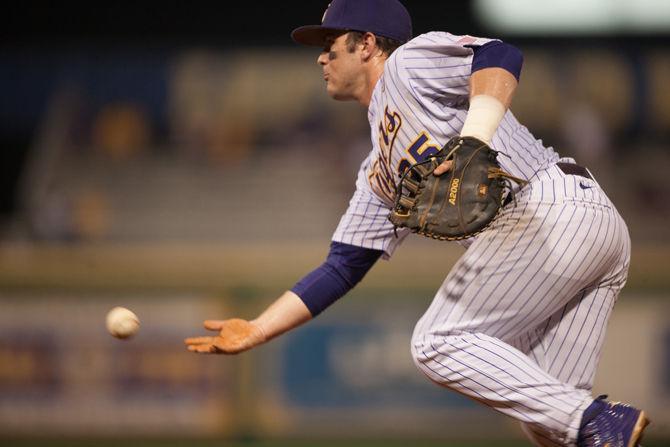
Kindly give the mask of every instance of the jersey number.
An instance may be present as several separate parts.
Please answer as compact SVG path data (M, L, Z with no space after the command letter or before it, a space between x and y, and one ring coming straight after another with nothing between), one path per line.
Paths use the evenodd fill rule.
M419 136L406 151L409 157L401 159L398 165L398 177L402 176L404 173L411 165L425 160L429 157L436 154L440 151L440 147L430 144L430 140L428 136L424 131Z

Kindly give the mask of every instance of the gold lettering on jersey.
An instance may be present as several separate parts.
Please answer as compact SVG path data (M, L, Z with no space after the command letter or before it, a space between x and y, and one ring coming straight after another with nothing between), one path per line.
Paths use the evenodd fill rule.
M453 206L455 206L459 188L459 180L458 178L454 178L451 183L449 197L449 203Z
M390 152L396 137L397 133L400 128L403 120L397 112L389 112L388 106L386 106L384 112L383 118L379 125L379 139L380 147L386 152Z
M381 197L386 199L391 202L394 200L396 186L391 163L391 156L393 147L397 136L402 124L402 117L396 112L389 111L388 106L384 110L383 116L378 125L378 141L380 149L379 156L374 160L368 173L368 181L374 192Z

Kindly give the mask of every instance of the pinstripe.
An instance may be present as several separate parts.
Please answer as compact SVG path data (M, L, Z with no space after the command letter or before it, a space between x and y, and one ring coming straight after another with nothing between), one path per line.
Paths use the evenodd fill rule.
M555 286L558 281L558 279L549 287L545 287L546 291L547 289L547 293L544 297L537 299L533 300L535 303L535 307L539 306L540 304L544 303L546 295L548 295L550 290L554 289ZM587 256L583 257L579 264L574 267L576 271L580 270L581 267L586 260ZM574 235L575 237L577 233L576 231L573 235L573 239L566 245L571 245L574 238ZM520 322L519 321L519 325L523 325L525 324L527 319L525 319ZM594 238L594 240L591 246L592 248L596 243L598 238ZM582 215L582 219L579 226L580 226L586 216L586 214L585 213L583 217ZM600 227L602 224L602 218L600 223L598 233L597 232L598 235L600 231ZM593 220L591 220L589 230L593 224ZM578 281L583 282L584 280L583 278L579 278ZM536 294L534 293L538 290L536 289L531 295L531 296ZM561 257L562 260L562 258L565 254L567 251L565 251ZM573 274L569 275L569 276L574 278ZM554 250L557 247L553 247ZM506 338L506 335L502 336ZM585 232L587 233L590 231Z
M601 313L602 307L607 304L609 306L606 312L606 316L610 313L614 303L614 298L607 298L612 294L609 287L605 288L597 288L588 293L593 296L588 299L595 300L601 290L605 292L605 298L601 300L601 309L598 313L598 317ZM584 370L586 370L591 359L595 352L596 356L600 349L602 336L604 335L606 317L600 325L598 329L598 337L591 352L589 359L585 365ZM572 362L574 363L573 370L580 362L579 360L583 354L581 354ZM578 381L578 383L583 383L584 372L582 372ZM572 328L568 328L563 331L569 334L572 333ZM597 318L592 328L592 332L596 330ZM573 377L574 373L572 370L567 377ZM590 313L585 314L581 316L587 319ZM592 340L591 335L587 338L581 340ZM611 241L618 239L616 238L607 238ZM584 345L582 352L586 347ZM617 296L615 292L613 296ZM594 374L590 374L591 377Z
M601 346L601 341L604 334L605 324L613 306L613 299L606 297L602 301L602 309L607 303L608 307L605 317L597 328L594 323L594 330L599 334L594 344L590 342L594 339L591 337L579 339L585 344L584 349L586 349L586 345L590 345L591 354L584 366L584 371L586 371L589 367L591 357L598 352ZM561 312L561 317L557 320L562 323L554 328L552 338L545 350L548 356L554 359L560 358L559 353L563 343L562 341L557 351L553 346L553 342L558 334L562 333L561 340L571 334L571 327L566 327L567 320L564 320L565 310L569 305L563 308ZM591 379L586 384L583 379L585 372L582 372L579 379L575 379L574 373L570 373L567 377L559 377L576 386L586 386L589 390L591 386ZM587 295L585 290L572 300L576 300L580 303L595 300L597 296L598 290L604 290L596 288ZM554 368L554 361L548 366L548 371L556 375L559 373ZM588 317L588 314L581 314L582 319ZM578 314L577 306L572 312ZM578 359L574 361L575 365L580 363ZM591 371L593 371L596 363L594 361ZM608 296L613 294L611 292L607 292ZM600 316L601 310L597 315ZM564 365L560 362L559 366ZM593 374L590 374L592 380ZM544 336L548 336L545 332ZM595 323L599 322L596 319Z
M363 209L362 214L363 218L359 220L355 233L359 234L361 238L361 241L366 239L365 237L367 233L367 229L362 232L362 235L361 232L361 228L364 222L370 208L371 202L369 201L365 203L365 208Z
M433 77L417 76L416 77L412 76L406 78L411 81L418 80L422 81L435 80L458 79L462 79L470 73L461 73L461 74L446 76ZM462 88L468 86L468 82L463 84L457 84L453 87Z
M556 422L561 423L561 421L555 413L559 412L569 416L572 410L567 409L552 405L545 400L540 398L534 390L532 394L524 391L521 386L516 386L516 381L524 387L529 384L528 382L518 381L503 369L496 367L494 363L490 362L483 357L472 353L449 342L445 338L445 342L440 346L450 348L446 353L441 353L437 347L436 352L442 354L452 362L458 363L475 372L480 377L488 379L489 383L492 382L498 389L511 391L521 396L521 406L529 409L533 409L526 402L534 402L540 405L549 407L555 411L554 414L547 413L547 417ZM475 366L479 362L482 362L492 367L493 371L488 372ZM456 353L461 353L476 359L478 362L456 358ZM547 375L541 379L549 380L553 380ZM502 379L508 379L508 376L515 380L512 381ZM531 384L536 383L532 380Z
M528 166L529 170L523 169L518 165L513 157L507 152L509 147L511 147L511 139L508 133L508 139L506 143L501 139L500 132L505 132L504 126L500 126L497 133L494 135L493 144L493 148L499 151L506 156L498 157L498 159L502 168L515 175L525 179L529 179L531 174L537 171L522 157L518 157Z
M557 355L555 356L553 361L550 363L549 368L552 370L555 359L558 358L558 354L560 354L562 347L565 342L565 338L562 338L561 344L557 351ZM579 305L583 303L586 294L586 290L582 294ZM565 332L570 333L572 332L572 322L569 328L567 328ZM600 258L600 252L599 250L595 258ZM607 234L609 234L609 225L608 230L604 238L607 239ZM573 323L574 319L578 313L576 311L573 317ZM580 266L587 258L584 257ZM595 244L597 239L594 239L594 244ZM603 220L601 218L601 226ZM560 374L561 370L557 373ZM598 233L598 235L600 231L600 227ZM587 314L583 316L587 316Z
M551 357L551 361L548 365L548 370L553 371L554 364L560 353L563 347L566 340L565 334L570 334L570 329L574 323L575 320L579 314L579 307L583 304L586 293L585 291L580 294L581 296L578 300L575 310L572 314L568 327L563 330L561 326L556 330L555 334L562 332L565 336L560 337L560 344L556 350L556 351ZM563 323L567 323L567 319L560 320L561 324ZM556 372L557 377L560 373L560 370ZM551 349L551 345L549 345L548 349Z
M408 60L451 60L452 58L453 57L440 55L438 56L430 56L423 55L419 56L406 56L405 59Z
M581 337L582 331L585 327L589 317L591 314L591 310L596 302L596 298L600 289L597 289L592 300L590 300L589 309L588 313L584 316L584 320L577 334L576 338L590 340L596 328L595 324L591 325L589 333L586 337ZM584 344L579 351L579 355L573 356L574 345L572 346L570 351L568 354L568 358L573 358L572 367L570 371L567 375L568 377L572 377L578 364L579 364L586 348L586 344ZM600 301L600 307L594 321L596 324L606 302L604 299ZM561 377L563 369L569 362L565 362L557 374Z
M424 105L415 96L410 93L409 97L415 102L415 107L407 102L406 95L398 95L406 107L400 107L396 100L398 96L392 95L387 95L388 102L394 105L398 109L406 110L413 119L408 121L413 134L418 135L419 131L425 123L425 119L418 115L417 107L424 109ZM448 122L444 123L436 123L429 114L426 118L430 119L434 129L440 129L441 124L446 124L450 129L448 135L454 135L459 131ZM408 87L404 87L395 80L396 76L390 75L386 77L396 91L404 91L409 93ZM401 71L398 65L398 58L391 57L386 65L393 65L392 73L399 73ZM449 138L444 137L444 143ZM398 156L397 161L402 157Z
M472 65L468 63L463 64L449 65L442 65L420 66L409 66L405 68L408 70L429 70L455 68L466 67L469 69ZM407 60L412 58L404 58Z
M533 172L537 170L537 166L541 166L539 159L530 151L518 151L516 155L527 164L529 169ZM522 141L519 134L511 130L510 137L510 146L515 147L520 147L525 148L529 147L529 144ZM528 161L524 155L529 155L533 159L534 163ZM505 129L504 123L500 128Z
M428 104L422 103L418 103L418 107L420 107L424 112L425 117L424 121L428 120L432 123L434 128L439 128L439 123L434 120L438 119L432 112L428 107ZM415 100L423 95L416 92L416 86L410 80L409 84L409 90ZM451 136L454 136L459 133L459 132L462 127L455 127L452 121L448 121L447 124L452 130ZM458 98L458 95L445 91L443 96L454 96Z
M540 368L537 362L529 361L528 356L525 355L522 350L517 349L513 345L500 341L493 337L488 337L487 341L496 348L497 352L503 352L512 356L514 356L516 362L522 362L527 368L525 370L535 372L540 375L546 375L547 373L544 369ZM501 354L497 354L503 359L513 365L518 366L518 363L513 363ZM474 334L475 338L481 339L481 334ZM536 377L536 375L528 373L531 378ZM560 386L562 384L557 383L556 386Z
M480 402L481 402L488 406L492 399L482 394L479 390L488 391L495 396L500 397L499 402L505 404L507 400L504 395L497 391L496 388L490 388L485 384L450 367L446 364L432 358L431 361L455 374L460 376L472 382L477 385L479 389L467 387L462 381L455 380L454 383L464 390L468 390L464 394L467 396L475 395L481 398ZM519 411L521 410L512 406L508 407L508 409L512 412L518 413L522 420L532 420L529 414ZM443 378L448 382L450 381L449 377L445 376L426 364L427 367L434 373ZM487 377L480 373L476 377ZM431 348L436 352L438 352L435 347L431 345ZM531 409L524 404L520 404L527 409ZM468 367L470 366L460 363L463 365ZM507 413L504 409L502 413Z
M584 326L585 321L578 320L576 325L577 316L584 318L588 317L597 295L597 291L593 299L590 299L585 303L583 298L580 300L579 305L575 311L571 322L566 331L567 334L572 334L576 326L580 326L575 335L576 338L580 338L581 332ZM572 358L573 348L574 350L574 343L567 346L569 350L565 356L565 360L560 363L560 367L556 373L557 377L563 377L563 371L565 367ZM565 345L564 340L555 355L554 360L559 356ZM588 304L588 309L581 312L579 312L579 308L582 304ZM553 370L553 361L549 368ZM573 360L579 361L579 357ZM568 378L571 374L567 374Z
M606 301L609 305L600 325L597 330L598 336L594 345L594 349L591 349L589 357L585 363L582 371L577 382L582 383L586 382L591 386L595 372L595 366L598 362L605 333L605 326L613 309L613 306L616 295L617 294L609 289L610 294L614 295L613 297L605 300L603 300L603 307ZM589 379L587 382L585 376L589 374ZM593 362L591 360L594 355L596 357Z
M541 363L541 359L532 347L534 343L529 333L525 334L527 338L527 342L524 348L518 347L523 352L528 352L532 360L540 367L545 366ZM514 342L509 343L513 346L515 346ZM519 337L523 340L523 335Z
M523 230L510 250L508 251L503 259L499 259L500 253L494 253L489 261L493 263L505 265L512 262L511 268L515 268L522 258L514 256L520 243L525 242L526 238L526 234L532 226L528 225ZM474 317L478 316L479 312L482 308L489 300L488 294L481 293L485 286L496 291L506 279L513 283L513 278L501 275L500 283L489 285L484 281L477 290L471 293L464 293L464 297L472 296L475 300L477 296L481 296L481 304L477 311L468 314L468 321ZM537 230L531 235L529 243L532 243L541 231L542 227L545 223L548 216L548 213L542 217L542 221L538 226ZM471 304L474 304L474 299L464 308L461 314L461 318L455 322L457 324L463 321L466 311L468 311ZM539 206L535 211L534 216L537 216L540 209ZM544 242L541 242L537 245L539 246ZM510 310L508 308L504 310Z
M543 332L542 339L543 339L547 336L547 332L549 328L549 326L552 321L552 320L556 320L553 316L547 320L547 324L545 327L544 334ZM561 310L561 315L557 320L559 323L563 318L569 305L569 303L568 302ZM546 345L545 344L545 349L546 351L546 346L552 345L551 344L555 338L555 332L553 338L552 336L552 340Z
M459 386L468 390L469 391L465 393L456 389L455 390L466 396L478 401L483 404L487 405L490 400L485 397L477 388L467 388L459 382L455 381ZM495 393L495 390L488 389L485 385L472 378L466 376L451 368L447 365L431 358L431 362L432 362L449 371L475 383L480 389L490 391ZM449 378L430 366L428 361L422 365L435 375L444 379L444 383L450 382ZM501 404L512 412L517 413L520 419L530 419L530 417L525 415L503 400L501 400ZM427 355L424 351L423 353L427 358Z
M451 129L448 135L452 136L457 134L461 128L456 128L448 121L441 123L437 123L434 119L431 114L424 114L423 120L417 116L415 109L408 104L406 99L406 95L401 95L400 97L406 105L409 112L415 119L419 125L423 124L425 125L426 120L430 121L434 129L440 129L445 124ZM425 106L415 94L411 87L411 83L407 79L408 85L404 87L402 85L395 82L394 76L389 76L390 81L398 91L403 91L409 94L409 95L420 109L425 110ZM393 64L396 71L399 71L398 62L398 58L391 57L390 60ZM444 138L445 142L449 138ZM390 100L395 103L394 99Z
M527 147L528 144L518 140L516 137L516 133L511 129L508 130L506 124L507 124L504 120L498 128L499 133L501 131L507 135L508 140L507 147ZM518 158L524 162L528 167L531 172L535 172L538 169L533 169L540 165L537 158L533 157L532 152L527 152L536 162L532 164L523 156L524 152L520 151L517 151ZM509 157L510 162L514 161L514 158Z
M556 413L552 416L548 416L546 400L532 398L526 399L521 398L525 393L510 395L509 391L515 391L509 384L498 385L499 378L495 377L491 380L484 382L483 379L491 376L475 367L477 374L463 374L472 371L473 366L456 358L452 355L441 360L436 358L424 350L420 350L422 358L426 360L418 364L431 379L438 383L448 386L476 399L485 404L491 406L504 413L523 421L532 422L543 427L549 427L549 431L554 433L554 437L561 437L562 427L570 423L569 419L573 418L573 411L566 410L564 418L559 418ZM451 372L452 376L447 376L429 365L434 363ZM464 367L463 371L456 370L448 364L459 364ZM519 385L525 390L533 389L526 382ZM564 389L565 394L573 393L569 386ZM516 406L509 407L508 402L515 402ZM435 346L431 346L434 353L438 352Z
M518 368L520 372L524 373L524 369L520 368L520 365L512 362L503 356L498 352L493 351L480 344L474 343L470 345L479 348L477 351L486 352L498 358L495 363L488 363L494 368L498 369L501 373L509 375L509 377L520 383L531 383L539 377L545 376L545 380L541 385L534 388L533 392L536 396L532 398L553 398L567 406L571 404L557 396L553 396L549 391L542 392L542 389L554 389L564 387L559 383L552 384L547 381L556 380L542 370L525 356L518 355L510 349L511 345L496 344L494 340L486 340L491 344L495 346L498 351L502 352L506 352L514 356L526 368L525 373L529 379L524 381L513 375L503 365L508 364L514 368ZM473 334L475 338L482 339L477 334ZM557 411L566 411L561 408L557 407Z
M524 305L533 300L534 293L539 289L541 284L537 287L535 291L529 294L521 294L525 289L540 272L540 268L544 266L548 259L547 256L542 263L539 268L535 268L535 272L533 274L523 286L523 288L515 293L511 293L511 290L514 286L520 284L511 276L508 278L503 277L503 279L509 279L510 285L506 291L501 294L504 295L513 295L526 300ZM534 245L539 248L544 246L549 236L556 227L565 209L562 209L561 212L552 226L544 240ZM543 251L537 250L531 259L527 263L524 269L529 270L534 263L537 257ZM540 227L528 244L533 244L536 236L540 234L545 221L548 216L548 213L540 226ZM507 311L517 304L517 300L513 300L504 310L505 313ZM488 311L490 312L486 315L485 320L490 318L492 309ZM496 291L502 284L502 282L493 287ZM510 271L502 273L512 273L511 268ZM516 266L517 262L515 262L512 268ZM497 331L502 331L504 326ZM499 338L507 339L507 336ZM564 228L562 235L564 234L565 230ZM555 249L555 245L551 250Z
M489 237L493 234L493 239L480 253L470 250L464 255L456 266L452 269L452 273L457 274L463 264L466 263L473 265L487 265L495 258L498 250L505 242L509 238L515 234L511 231L506 233L487 233L481 237ZM456 308L453 305L447 314L443 316L444 312L444 307L448 302L447 298L449 295L450 288L445 285L451 280L448 276L442 287L445 292L445 298L440 301L440 305L437 309L429 308L427 315L430 321L426 326L433 327L437 326L437 320L446 321L450 320L453 310ZM501 236L500 244L496 247L493 246L493 242L499 236ZM525 214L528 204L526 203L523 211L521 217ZM466 289L459 292L458 296L465 295ZM485 261L481 259L489 252L489 256Z
M522 294L528 284L530 284L530 280L534 278L539 274L540 270L544 266L548 259L547 257L540 267L536 269L534 274L524 286L522 290L521 290L514 294L527 299L527 302L534 302L534 306L532 308L525 311L526 315L530 315L544 299L554 287L558 281L558 278L549 288L545 287L542 289L547 290L545 296L539 299L535 297L538 290L540 290L545 281L550 277L546 275L532 292L527 294ZM555 251L567 228L566 226L561 233L561 237L557 238L556 242L551 249L551 252ZM547 236L551 233L562 215L562 210L557 219L554 225ZM503 333L503 335L497 335L501 338L505 339L509 337L508 333ZM556 262L557 263L564 258L566 252L564 251ZM522 327L526 319L524 319L516 323ZM527 267L528 269L535 259L535 255ZM498 333L504 329L505 325L498 329ZM585 214L581 219L580 224L584 221ZM574 210L570 220L573 218L576 210ZM539 245L542 246L546 240L546 239ZM513 303L504 310L508 310ZM570 243L574 238L575 234L574 233ZM548 305L545 309L550 309ZM505 293L509 293L509 289L508 291ZM536 255L540 252L538 251Z

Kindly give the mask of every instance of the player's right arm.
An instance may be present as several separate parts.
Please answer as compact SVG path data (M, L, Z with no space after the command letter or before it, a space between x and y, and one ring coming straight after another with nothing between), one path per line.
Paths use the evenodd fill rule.
M375 263L382 256L389 258L397 246L407 236L407 231L400 231L398 238L394 232L394 228L387 218L389 209L370 189L367 182L368 158L362 164L357 181L357 188L334 234L327 258L321 265L298 281L292 289L284 293L257 318L250 321L239 319L205 321L205 329L217 331L219 335L187 338L185 342L191 352L235 354L248 350L298 326L317 316L360 282Z
M490 145L501 121L509 108L518 83L523 63L523 55L519 49L508 43L497 40L467 36L456 36L442 32L433 32L418 37L405 46L396 58L404 81L412 92L421 92L424 98L431 98L453 108L461 108L464 103L470 104L459 135L474 137ZM452 162L447 160L434 170L435 175L440 175L449 170Z
M291 291L287 291L273 303L256 319L249 321L237 318L225 320L205 320L204 327L209 330L218 331L217 335L186 338L185 343L189 351L199 353L236 354L248 350L273 338L311 319L312 315L307 307L301 299Z
M237 318L226 320L208 320L203 324L207 330L218 331L218 335L187 338L185 342L190 352L236 354L245 351L274 338L308 321L320 313L353 288L365 275L381 255L382 251L333 242L326 261L299 281L291 290L286 292L274 302L256 319L249 321Z

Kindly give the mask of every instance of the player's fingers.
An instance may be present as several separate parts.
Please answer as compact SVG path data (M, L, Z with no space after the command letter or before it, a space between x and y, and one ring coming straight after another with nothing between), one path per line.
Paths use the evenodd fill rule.
M200 353L213 353L217 351L217 349L212 345L208 344L204 344L202 345L192 345L188 346L188 350L191 352Z
M209 330L213 330L217 331L221 330L224 325L226 321L227 320L206 320L204 323L204 327Z
M447 172L452 168L453 162L452 160L446 160L437 167L433 172L434 175L438 176L443 174Z
M210 344L210 345L214 343L214 337L192 337L184 339L184 343L187 345L193 345Z

